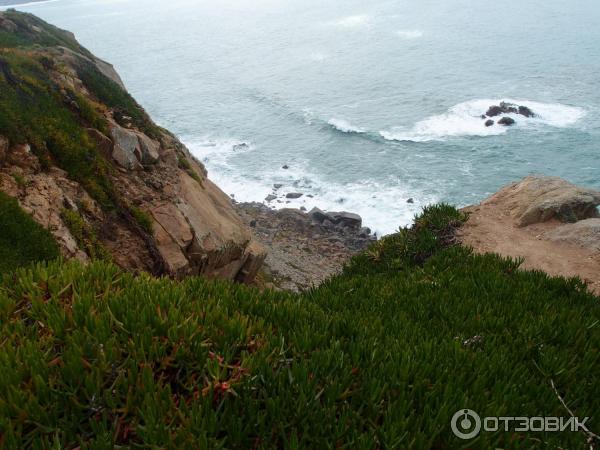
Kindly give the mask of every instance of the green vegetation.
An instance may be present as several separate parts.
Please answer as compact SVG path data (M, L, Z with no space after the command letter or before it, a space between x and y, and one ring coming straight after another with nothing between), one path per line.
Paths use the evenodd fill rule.
M59 254L58 247L51 233L39 225L27 214L20 208L16 200L0 191L0 276L12 271L18 267L27 265L33 262L46 261L58 258Z
M137 222L144 231L150 235L154 234L153 233L153 219L148 213L137 207L129 207L130 211Z
M78 69L78 75L89 91L93 93L100 102L116 110L115 119L123 125L127 124L126 117L129 117L133 123L143 132L150 137L156 139L160 139L161 135L160 129L154 124L142 108L129 93L122 89L119 85L102 74L93 63L81 60Z
M203 188L203 184L202 179L198 174L193 168L188 160L186 156L178 153L177 155L179 168L185 171L192 178Z
M47 23L34 15L13 10L7 10L2 14L16 25L16 29L12 31L7 31L0 28L0 48L27 47L39 46L42 47L53 47L62 46L88 57L93 58L92 54L78 43L72 34Z
M86 117L81 116L77 109L73 110L61 95L59 89L49 77L46 67L50 63L44 57L32 52L17 50L0 50L0 134L5 135L12 144L29 143L45 167L49 166L51 161L68 172L69 176L83 185L90 194L106 209L113 207L115 194L108 176L110 165L100 154L95 144L91 142L85 130L86 126L98 125L98 114L93 115L83 97L78 97L78 105L84 108L84 114L88 119L94 117L93 123L86 123Z
M61 218L75 239L79 248L85 251L90 258L108 261L112 260L110 253L99 240L94 230L83 218L78 212L68 209L64 209L61 213Z
M40 265L17 273L16 277L0 286L0 374L0 440L6 448L224 448L473 449L589 448L582 433L484 433L471 443L457 440L450 431L450 418L460 408L470 408L483 415L568 417L551 383L578 417L589 416L588 427L598 432L600 405L600 303L578 279L551 278L540 272L520 271L518 262L492 255L480 256L452 243L451 231L464 217L452 208L443 205L428 208L412 228L378 242L370 251L353 259L343 274L302 295L260 291L231 283L192 278L182 282L125 274L111 264L96 262L85 268L76 263Z

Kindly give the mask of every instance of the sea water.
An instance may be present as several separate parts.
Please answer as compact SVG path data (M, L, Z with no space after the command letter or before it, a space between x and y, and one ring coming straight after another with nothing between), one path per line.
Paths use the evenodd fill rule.
M425 204L443 201L461 206L478 202L505 184L532 173L560 176L579 184L600 189L600 3L596 0L529 0L525 2L478 2L467 0L327 0L57 0L16 7L73 32L84 46L115 65L129 90L158 123L176 133L209 170L209 176L238 201L262 201L278 183L283 185L273 206L349 210L363 215L364 223L380 233L389 233L408 223ZM536 118L513 115L515 126L486 128L480 114L503 100L531 107ZM297 200L284 199L290 191L304 194Z

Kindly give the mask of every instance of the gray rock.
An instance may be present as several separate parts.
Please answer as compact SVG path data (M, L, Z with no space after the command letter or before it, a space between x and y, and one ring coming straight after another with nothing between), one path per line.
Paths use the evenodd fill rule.
M277 190L283 187L283 184L277 183L273 185L274 189Z
M600 218L590 218L574 223L564 224L549 232L545 233L544 237L550 240L554 241L571 243L593 251L600 251Z
M110 132L114 145L112 155L113 159L122 167L128 170L136 170L141 168L140 159L141 161L141 151L139 147L139 143L138 136L133 132L116 125L114 125L110 128Z
M508 126L514 125L515 124L515 120L510 117L506 116L502 118L498 121L498 123L499 125Z
M309 216L314 220L319 223L321 223L325 221L328 217L327 213L318 208L314 207L308 213Z
M282 168L283 169L287 170L288 168L289 170L289 166L286 164L287 165L283 165Z
M286 198L291 199L297 199L303 196L303 194L301 193L288 193L286 196Z
M528 118L533 117L535 117L535 115L531 109L525 106L519 106L518 109L518 113Z
M488 199L484 203L500 204L505 205L510 215L516 218L519 226L525 226L536 223L545 222L552 219L557 219L564 222L573 222L586 219L600 217L597 208L600 203L600 192L580 187L570 183L558 177L530 176L519 182L506 187Z
M348 227L354 229L360 229L362 225L362 218L358 214L347 212L341 211L343 212L331 212L327 213L328 218L335 224L341 227Z
M268 195L265 199L265 201L270 202L278 198L277 197L277 196L273 194Z
M409 198L408 200L407 198L407 203L410 204L414 204L414 200L413 198Z
M490 127L494 125L494 120L490 119L486 121L485 124L486 127Z
M143 165L151 165L157 163L159 159L160 155L159 151L160 149L160 144L152 139L145 135L140 133L138 136L139 143L139 147L141 151L141 161Z

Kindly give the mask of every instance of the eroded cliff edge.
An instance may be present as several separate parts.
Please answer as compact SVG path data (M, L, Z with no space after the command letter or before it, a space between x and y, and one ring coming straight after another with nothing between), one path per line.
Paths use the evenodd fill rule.
M156 125L128 93L111 65L97 58L79 44L71 33L54 27L31 15L8 10L0 13L0 190L19 200L19 204L54 235L64 256L87 260L91 258L110 259L127 270L141 270L178 277L197 274L246 282L253 280L265 257L265 251L236 213L227 195L208 179L206 170L174 135Z

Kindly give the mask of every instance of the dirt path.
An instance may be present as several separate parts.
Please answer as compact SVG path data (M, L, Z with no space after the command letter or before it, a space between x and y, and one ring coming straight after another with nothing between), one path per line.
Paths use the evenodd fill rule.
M460 239L463 244L470 246L478 253L493 252L512 257L523 257L525 261L522 267L526 269L536 269L544 271L551 275L558 275L567 277L578 276L589 284L590 290L600 295L600 252L590 250L568 242L557 242L546 239L545 235L563 224L557 220L534 224L524 227L517 227L515 219L503 207L499 202L487 202L481 205L465 208L464 211L470 213L470 217L468 221L459 233Z

